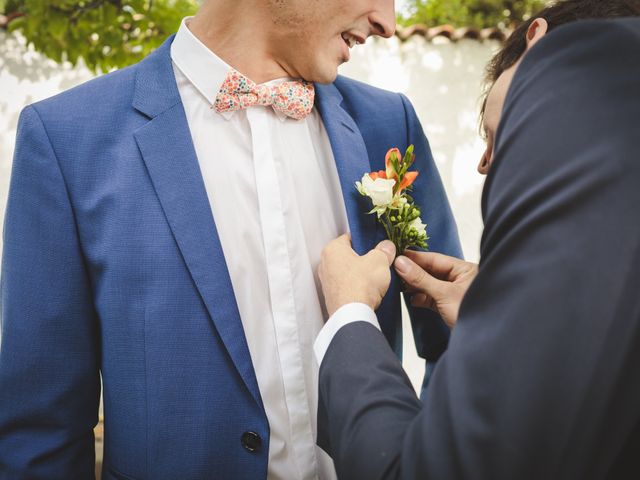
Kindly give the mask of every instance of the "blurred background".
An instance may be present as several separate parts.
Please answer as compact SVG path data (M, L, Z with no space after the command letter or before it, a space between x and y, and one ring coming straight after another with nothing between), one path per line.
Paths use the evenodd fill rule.
M436 163L445 185L457 222L466 258L477 262L482 225L479 202L484 178L476 172L476 166L484 150L484 143L478 135L478 115L484 67L492 55L513 28L548 3L543 0L397 0L398 31L391 40L372 39L352 50L352 60L341 67L340 73L385 89L406 94L413 103L429 140ZM139 61L176 30L182 18L197 11L198 0L0 0L0 220L4 216L18 116L24 106L50 96L104 73ZM404 365L417 389L424 373L424 363L417 358L410 328L406 328ZM97 431L98 447L101 440L100 426ZM438 232L428 231L434 237Z

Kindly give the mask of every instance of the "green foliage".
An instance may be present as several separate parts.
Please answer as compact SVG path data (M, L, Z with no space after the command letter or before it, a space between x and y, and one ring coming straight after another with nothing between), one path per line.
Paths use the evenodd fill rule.
M420 23L432 26L447 24L457 27L472 26L477 28L498 27L513 27L550 3L546 0L418 0L408 0L408 15L399 17L399 23L405 25Z
M106 71L136 62L162 43L167 36L176 31L182 18L195 12L199 6L197 0L0 0L0 11L9 19L8 30L21 32L36 49L57 62L66 60L75 65L81 57L93 71Z

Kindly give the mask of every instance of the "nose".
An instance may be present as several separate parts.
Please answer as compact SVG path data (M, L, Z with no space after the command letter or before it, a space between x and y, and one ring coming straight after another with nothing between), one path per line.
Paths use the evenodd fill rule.
M386 38L390 38L395 33L396 27L395 0L383 0L377 3L381 4L370 14L368 19L371 27L371 34L380 36Z
M491 163L491 161L489 149L487 149L483 155L478 165L477 170L481 175L486 175L488 174Z

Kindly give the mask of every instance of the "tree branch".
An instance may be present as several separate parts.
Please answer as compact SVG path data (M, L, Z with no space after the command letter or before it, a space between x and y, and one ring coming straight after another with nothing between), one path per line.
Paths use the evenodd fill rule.
M0 29L6 30L8 27L10 22L16 19L17 18L25 16L26 14L22 12L12 12L5 15L0 15Z
M79 6L72 8L67 9L54 5L50 7L52 9L70 16L74 19L81 15L85 12L101 6L107 0L95 0L90 2L83 6Z

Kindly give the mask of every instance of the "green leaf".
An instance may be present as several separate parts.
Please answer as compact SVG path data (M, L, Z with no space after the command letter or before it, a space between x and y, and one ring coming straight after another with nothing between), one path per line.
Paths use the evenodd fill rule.
M407 0L407 9L410 14L399 17L399 24L406 25L420 23L432 26L447 24L457 27L471 27L482 28L504 26L512 28L545 6L549 2L545 0L513 0L506 2L502 0Z
M18 17L11 21L8 25L7 30L8 32L19 31L23 30L26 24L26 18L24 17Z
M0 11L22 12L26 15L11 21L8 27L9 31L20 31L37 50L56 61L66 58L74 64L83 57L89 68L96 72L122 67L138 61L159 45L172 33L176 31L183 17L194 14L200 5L197 0L0 0Z

